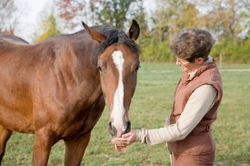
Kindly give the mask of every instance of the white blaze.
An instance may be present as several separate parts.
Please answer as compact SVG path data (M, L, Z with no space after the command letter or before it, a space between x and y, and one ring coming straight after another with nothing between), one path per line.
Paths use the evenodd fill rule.
M120 51L114 51L112 55L112 57L117 69L118 69L119 77L118 84L117 88L115 92L113 102L114 100L113 107L113 108L111 116L113 119L114 120L112 124L116 127L117 131L120 132L125 130L123 122L124 121L123 118L125 113L125 109L123 104L124 96L124 86L122 78L123 63L124 63L123 53Z

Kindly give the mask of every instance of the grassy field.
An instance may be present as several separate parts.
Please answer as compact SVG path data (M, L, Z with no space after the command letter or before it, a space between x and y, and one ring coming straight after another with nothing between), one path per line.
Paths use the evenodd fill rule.
M221 105L218 111L218 119L213 125L213 132L217 143L216 166L250 166L250 75L250 65L223 65L221 71L223 79L224 93L224 97ZM142 63L139 72L137 89L131 107L129 114L133 129L144 128L155 128L164 126L164 118L170 115L173 99L173 93L177 82L181 73L178 66L167 64L150 64ZM109 112L106 108L101 118L92 132L92 136L81 165L92 166L164 166L169 165L169 156L167 148L164 144L151 146L139 143L135 143L127 148L126 152L119 153L115 151L114 146L110 143L111 138L107 130L109 116ZM34 136L25 134L14 133L9 141L4 159L2 165L5 166L26 166L31 165L32 151L32 147ZM49 161L49 166L62 166L64 155L64 145L62 141L53 146Z

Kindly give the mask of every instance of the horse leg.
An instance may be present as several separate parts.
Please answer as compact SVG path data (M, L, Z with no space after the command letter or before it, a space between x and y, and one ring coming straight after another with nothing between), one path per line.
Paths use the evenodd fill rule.
M2 159L4 155L7 141L8 141L11 136L12 132L12 131L6 129L2 126L0 124L0 164L1 166Z
M65 161L65 166L80 166L82 159L83 156L86 148L89 142L90 138L90 132L81 137L76 140L64 140L66 146Z
M82 132L85 134L80 136L75 139L69 140L64 140L66 146L65 161L65 166L78 166L81 164L82 158L84 154L86 148L89 142L92 130L99 119L103 111L105 105L105 101L103 96L100 96L99 100L97 100L96 104L95 104L90 112L88 117L84 123L84 127L81 132Z
M33 166L46 166L47 164L50 153L52 147L58 140L55 134L50 130L43 128L35 132L35 136L33 148L33 158L32 160Z

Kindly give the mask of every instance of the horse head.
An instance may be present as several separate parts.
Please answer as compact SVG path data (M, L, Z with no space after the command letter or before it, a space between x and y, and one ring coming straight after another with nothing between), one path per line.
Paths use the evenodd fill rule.
M87 26L84 22L83 25L85 29L93 39L98 43L98 50L96 66L99 71L102 90L104 96L107 104L110 111L109 128L110 134L114 137L121 137L121 135L130 131L131 125L129 118L128 113L132 98L134 94L136 86L137 80L137 71L140 66L139 55L140 51L139 47L135 42L139 35L140 29L138 24L134 19L128 32L126 33L120 30L113 29L106 32L100 32L93 28Z

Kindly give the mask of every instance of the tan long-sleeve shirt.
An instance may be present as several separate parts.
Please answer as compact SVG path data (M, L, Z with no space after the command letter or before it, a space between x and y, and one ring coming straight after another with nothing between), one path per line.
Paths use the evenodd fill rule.
M167 122L168 125L162 128L154 129L146 129L136 130L136 140L151 145L163 143L175 141L184 139L196 126L210 109L213 105L216 97L217 95L217 91L213 86L209 85L202 85L193 92L188 101L183 112L180 117L177 123L169 125L169 123ZM169 121L167 117L166 121Z

